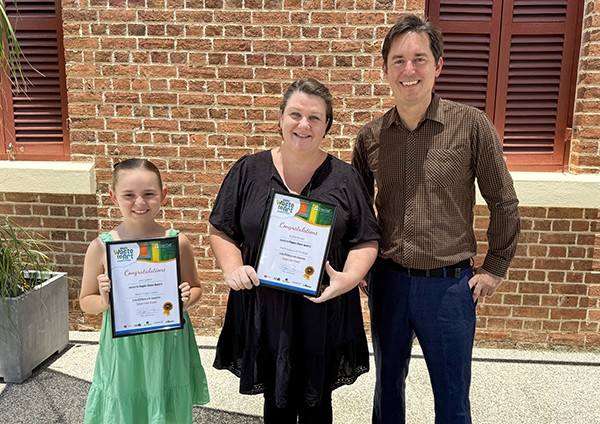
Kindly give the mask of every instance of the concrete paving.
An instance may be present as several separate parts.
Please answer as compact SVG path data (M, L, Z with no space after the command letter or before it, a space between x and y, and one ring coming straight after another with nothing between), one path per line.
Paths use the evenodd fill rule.
M473 422L479 424L531 424L562 423L576 424L600 423L600 353L510 350L475 348L474 355L471 399ZM54 355L36 369L31 377L22 384L4 384L0 378L0 424L21 424L82 423L86 399L91 383L98 346L99 332L70 332L70 345L62 352ZM238 379L229 372L212 369L217 338L211 337L196 337L200 353L208 378L211 400L206 406L194 406L194 423L227 424L247 424L262 423L262 395L242 395L238 393ZM360 377L354 385L341 387L334 392L334 422L344 424L370 424L374 378L374 363L371 371ZM425 364L419 347L415 345L407 386L407 424L434 424L433 398Z

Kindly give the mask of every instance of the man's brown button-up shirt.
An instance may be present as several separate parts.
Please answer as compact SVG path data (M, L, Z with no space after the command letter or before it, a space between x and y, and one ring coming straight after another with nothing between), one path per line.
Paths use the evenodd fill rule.
M376 210L383 235L380 241L380 257L391 259L408 268L431 269L454 264L477 255L477 245L473 228L473 208L475 204L475 179L490 211L490 221L487 234L489 248L482 268L498 276L504 276L515 253L520 229L518 202L511 177L504 161L501 141L493 125L485 113L477 109L440 98L434 94L426 114L414 131L409 131L402 123L395 107L382 116L364 126L359 133L355 143L352 162L362 176L373 198L377 184Z

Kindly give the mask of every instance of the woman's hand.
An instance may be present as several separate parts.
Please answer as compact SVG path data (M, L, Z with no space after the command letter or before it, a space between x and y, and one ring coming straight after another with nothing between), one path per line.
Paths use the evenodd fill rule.
M99 294L101 295L103 303L107 307L104 309L108 309L110 305L109 294L111 287L111 282L108 276L104 274L97 275Z
M315 303L321 303L352 290L355 287L363 280L377 257L378 245L378 241L368 241L356 245L350 250L342 272L338 272L332 268L328 261L325 269L330 278L330 284L317 298L305 297Z
M354 288L359 282L354 275L347 272L339 272L333 269L327 260L325 269L330 279L330 284L323 291L320 296L315 298L306 296L305 297L315 303L321 303L347 292Z
M248 265L243 265L243 261L240 249L236 242L222 232L218 230L211 225L209 239L212 250L223 273L225 282L229 287L235 291L249 289L260 284L258 277L254 268Z
M243 265L235 269L224 276L225 283L232 289L236 291L240 290L249 289L260 284L257 274L253 267L247 265Z

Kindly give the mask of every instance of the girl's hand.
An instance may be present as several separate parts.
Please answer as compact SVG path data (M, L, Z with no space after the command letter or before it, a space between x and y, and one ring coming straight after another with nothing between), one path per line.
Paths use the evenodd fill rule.
M236 291L240 290L249 289L260 284L257 274L253 267L246 265L237 268L232 271L224 276L225 283L232 289Z
M99 274L97 277L99 292L106 307L107 310L110 305L109 297L109 293L111 289L111 282L108 276L104 274Z
M187 310L189 304L191 289L189 283L185 282L178 287L181 291L181 298L183 306L183 311Z

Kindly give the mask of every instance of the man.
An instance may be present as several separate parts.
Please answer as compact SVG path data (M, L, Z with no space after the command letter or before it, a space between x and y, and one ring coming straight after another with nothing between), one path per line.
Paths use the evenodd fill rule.
M518 203L511 178L504 161L501 142L489 118L477 109L440 98L431 91L442 69L443 40L439 28L410 14L401 19L387 34L382 49L384 75L391 87L396 105L384 115L364 126L357 137L352 160L373 196L375 182L378 191L375 203L383 233L378 258L370 273L369 286L369 303L377 372L372 423L405 423L405 386L413 338L417 336L429 370L435 401L436 424L471 423L469 396L472 350L476 323L475 306L479 296L491 296L502 282L516 249L519 231ZM475 203L475 177L490 211L487 253L482 267L471 269L471 259L478 251L473 229L473 207Z

